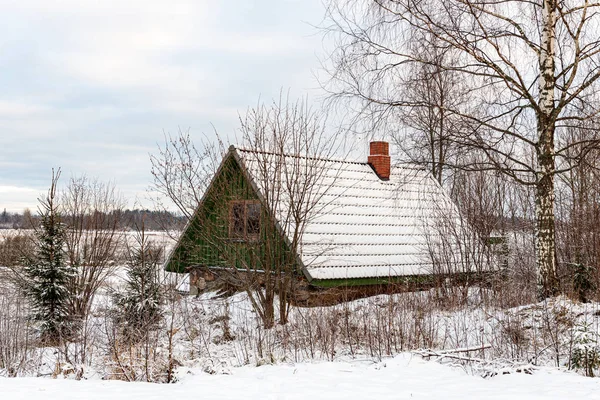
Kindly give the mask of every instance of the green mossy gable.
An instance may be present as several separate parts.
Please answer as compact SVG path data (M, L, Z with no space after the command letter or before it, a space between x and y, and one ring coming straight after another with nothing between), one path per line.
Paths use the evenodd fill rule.
M286 241L277 229L274 221L265 211L265 207L261 206L261 226L259 240L248 242L229 238L229 207L232 200L260 200L257 194L234 155L234 150L229 152L218 170L193 217L187 226L171 255L165 267L167 271L183 273L188 267L197 266L265 270L272 270L272 266L294 263L295 255L291 255ZM295 264L292 269L297 270Z

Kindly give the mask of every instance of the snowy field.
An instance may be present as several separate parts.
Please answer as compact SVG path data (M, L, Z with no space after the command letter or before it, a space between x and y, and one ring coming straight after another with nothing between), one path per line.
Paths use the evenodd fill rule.
M246 295L242 293L226 298L217 298L214 293L205 293L198 297L173 295L165 301L163 322L142 343L118 347L115 325L111 323L112 291L121 287L126 269L118 265L97 294L80 340L58 347L41 347L28 328L26 308L8 289L15 290L0 274L0 362L0 400L26 399L31 400L107 399L116 400L173 398L179 396L206 399L581 399L600 399L600 379L583 377L583 369L573 364L575 350L581 348L600 353L600 302L582 304L562 296L543 302L503 308L491 290L477 287L466 290L457 287L442 294L435 290L374 296L328 307L292 308L288 324L265 330ZM173 243L168 234L151 232L147 235L167 252ZM163 274L164 286L182 289L182 275ZM176 384L141 383L146 380L166 382L167 365L175 366ZM426 361L414 353L443 355ZM130 245L134 244L133 235L126 235ZM593 372L599 376L600 370L596 364ZM129 383L118 379L138 381Z
M0 399L9 400L142 399L146 400L184 398L215 399L377 399L513 399L600 399L600 379L586 378L579 375L554 368L535 368L532 375L523 373L502 374L486 379L470 375L457 366L453 368L404 353L376 364L370 361L301 363L293 365L285 364L234 368L229 375L210 375L194 369L179 369L179 382L172 384L128 383L119 381L47 379L41 378L0 378Z

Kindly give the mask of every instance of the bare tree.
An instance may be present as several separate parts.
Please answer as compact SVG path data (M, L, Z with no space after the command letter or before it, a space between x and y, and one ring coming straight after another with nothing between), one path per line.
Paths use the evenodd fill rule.
M7 233L6 232L0 233L0 266L7 267L17 267L22 266L24 260L31 257L34 251L34 244L32 235L28 232L21 232L15 235L13 232Z
M189 265L196 258L213 267L221 267L221 275L238 290L245 291L266 328L272 327L275 322L275 298L279 297L279 323L286 323L297 277L301 273L297 256L303 232L309 218L318 214L327 186L332 184L336 177L335 171L327 171L321 167L323 162L337 152L341 143L337 134L328 135L325 129L325 116L311 109L304 100L291 102L283 97L269 105L260 104L246 113L241 119L241 139L243 148L229 154L237 159L223 162L217 175L209 169L203 174L197 173L199 162L189 154L215 154L211 149L220 148L211 144L197 152L189 139L171 140L153 160L155 187L168 196L181 212L191 217L186 232L179 242L186 249ZM210 181L210 185L198 185L193 193L188 189L181 189L186 184ZM194 214L189 214L190 206L195 202L204 206ZM324 182L320 179L328 173L328 180ZM183 202L181 196L192 200Z
M81 176L70 180L61 197L61 204L63 212L63 220L66 226L65 241L67 255L69 264L74 268L75 273L70 281L69 290L72 295L72 303L70 307L71 316L82 322L89 313L95 296L97 292L118 265L117 254L123 238L122 221L122 213L125 202L113 183L104 183L98 180Z
M428 167L439 183L443 183L447 166L456 164L457 148L453 137L460 133L462 118L446 110L454 109L466 102L468 97L458 73L444 69L444 65L455 63L452 52L439 46L427 46L427 39L420 39L417 31L414 36L412 53L427 62L408 66L410 73L399 78L398 97L407 99L414 104L409 107L388 107L391 119L386 125L391 125L392 136L397 145L408 155L411 162Z
M561 175L557 183L557 243L559 266L559 276L573 276L576 269L581 267L590 268L590 272L595 271L590 277L597 287L600 282L597 266L600 261L600 193L598 189L600 182L599 158L597 152L590 152L582 161L573 166L571 170ZM572 142L588 140L597 133L588 130L574 129L569 129L569 134ZM569 283L573 283L573 279L564 279ZM570 150L576 152L581 150L574 148Z
M326 31L332 33L336 40L330 63L331 80L327 87L339 99L359 100L359 104L379 104L383 107L412 107L420 103L414 99L389 97L379 89L387 84L393 85L395 76L410 73L409 64L430 65L430 61L410 51L411 32L416 31L431 39L423 46L452 50L457 56L452 63L444 63L441 69L457 73L468 88L470 100L466 104L445 105L445 113L462 118L466 123L453 141L462 148L475 149L486 156L480 163L463 165L459 157L457 166L469 170L498 170L520 183L535 187L536 219L536 261L539 278L538 295L544 298L559 291L556 262L554 202L554 176L568 170L600 142L597 137L571 143L565 132L567 127L574 126L584 129L595 127L600 108L596 100L600 71L598 26L600 3L584 0L537 0L533 1L459 0L364 0L344 1L332 0L328 3Z
M276 222L270 237L283 236L284 241L272 240L265 241L266 246L275 246L266 252L274 255L274 262L271 268L271 261L265 259L265 298L261 298L262 302L269 303L270 291L279 293L279 321L283 324L287 322L290 302L290 298L295 292L294 284L299 265L298 258L305 228L312 219L316 218L328 202L324 201L324 197L336 180L339 171L324 169L324 161L340 153L342 145L339 134L327 134L325 124L325 115L309 108L304 100L293 103L280 98L278 102L274 102L269 106L261 105L249 111L241 122L242 143L249 150L244 157L247 164L252 170L253 179L262 196L261 201L267 216ZM279 246L283 246L286 250L282 252Z
M504 233L506 229L505 212L507 191L511 188L510 183L498 171L477 171L471 172L457 171L452 177L451 195L470 226L482 240L486 240L493 235Z
M150 156L152 168L153 182L151 189L155 194L155 207L161 210L168 210L174 207L188 220L192 217L218 166L221 159L226 151L223 141L215 134L217 140L213 142L204 137L197 146L193 141L189 133L189 131L181 131L175 136L165 134L164 144L158 148L158 154Z

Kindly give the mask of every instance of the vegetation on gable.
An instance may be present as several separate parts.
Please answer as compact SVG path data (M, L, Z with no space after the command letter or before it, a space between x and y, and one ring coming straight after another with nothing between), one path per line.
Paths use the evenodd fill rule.
M233 246L235 242L229 240L228 236L229 210L229 201L234 200L249 200L258 199L244 175L239 165L230 153L221 166L191 221L190 221L172 254L166 267L168 271L184 273L187 267L195 265L216 266L226 266L226 259L216 251L215 241L221 241L226 242Z
M215 176L202 202L171 255L165 270L176 272L185 272L188 267L197 266L235 268L239 270L268 271L273 263L291 263L284 260L295 258L289 251L285 241L267 212L261 206L260 231L258 240L248 240L230 235L231 201L260 201L255 191L232 152L230 152Z

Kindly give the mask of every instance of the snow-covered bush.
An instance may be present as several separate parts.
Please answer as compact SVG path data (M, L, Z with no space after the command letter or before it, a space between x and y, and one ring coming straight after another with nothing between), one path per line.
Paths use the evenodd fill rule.
M573 287L578 297L579 301L584 303L588 302L589 296L596 288L594 283L594 279L593 274L594 270L591 266L582 264L574 264L573 279Z
M130 381L169 382L172 378L171 353L161 340L169 336L162 323L166 307L165 288L161 279L161 268L163 260L163 249L150 241L142 228L136 235L136 244L128 247L127 252L126 275L121 287L112 294L113 306L109 312L110 316L106 323L106 328L109 349L108 360L109 370L107 374L109 378Z
M573 369L580 370L587 376L594 377L594 371L600 369L600 336L597 332L593 330L590 324L582 323L573 328L573 344L571 354L571 365Z
M121 329L121 333L129 340L137 340L141 338L148 332L156 328L162 316L161 303L163 299L163 290L159 275L162 258L162 249L149 242L143 231L139 234L137 246L128 249L127 274L123 289L114 294L114 314L115 320Z

